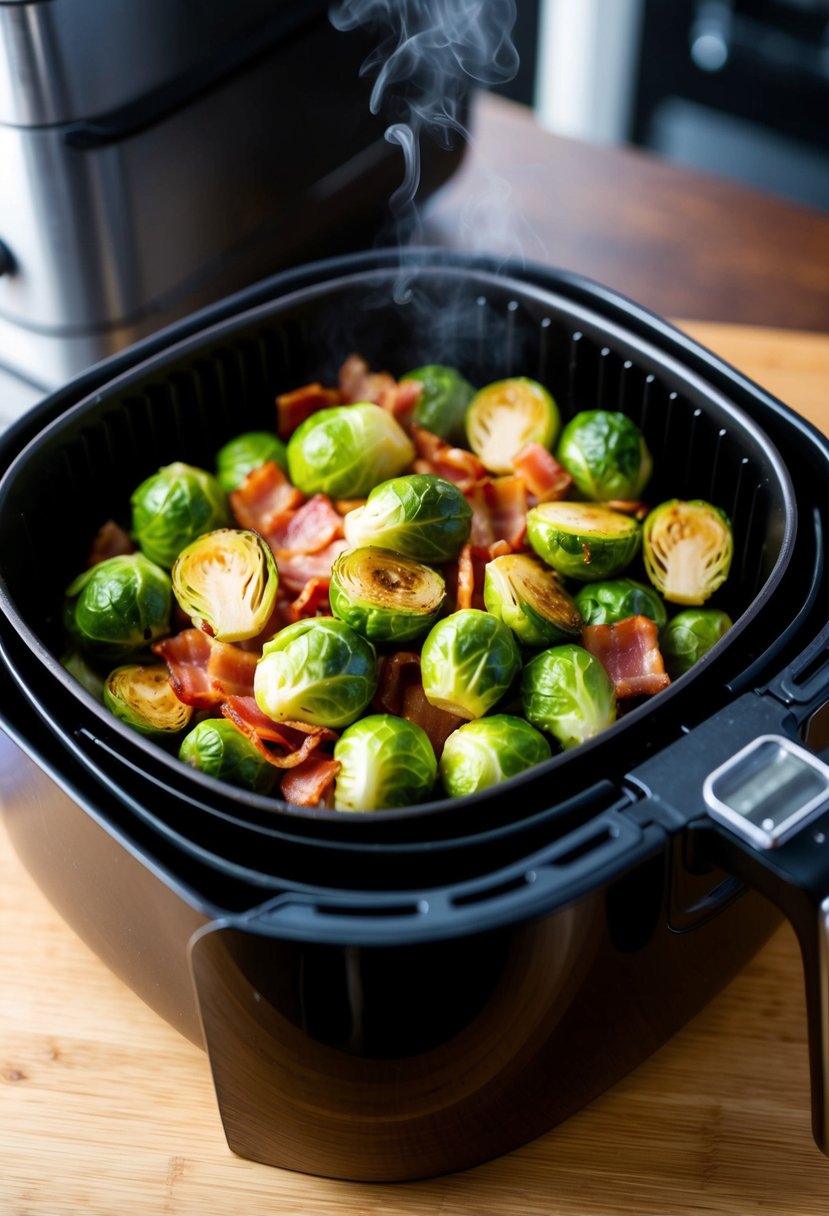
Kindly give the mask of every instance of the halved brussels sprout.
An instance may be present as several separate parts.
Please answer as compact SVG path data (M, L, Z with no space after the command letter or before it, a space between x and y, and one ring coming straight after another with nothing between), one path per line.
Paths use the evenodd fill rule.
M465 418L467 408L475 392L474 388L455 368L437 364L433 364L414 369L402 377L402 381L417 381L423 386L412 416L415 423L455 445L466 446Z
M131 533L144 555L165 568L170 568L179 552L201 534L228 525L230 520L225 493L216 478L206 471L181 462L175 462L162 468L139 485L131 496L132 518Z
M449 796L458 797L479 792L503 781L550 758L551 748L546 738L526 720L515 715L498 714L465 723L448 736L438 766L443 786Z
M690 605L701 605L721 586L728 576L733 554L733 532L727 516L721 509L703 500L683 500L674 499L661 504L649 513L643 525L643 558L648 578L668 602Z
M661 598L653 588L629 578L622 578L586 584L576 592L574 599L586 625L615 624L632 616L643 615L653 620L661 632L667 621L667 610Z
M462 609L439 621L426 637L421 650L421 674L425 696L430 703L459 717L470 719L482 716L507 692L521 669L521 657L512 633L503 623L489 613L474 609Z
M269 546L257 533L240 529L220 529L202 535L180 552L172 568L172 589L180 606L197 627L220 641L231 642L249 639L261 633L271 616L274 607L278 585L277 567Z
M276 721L295 720L336 729L350 725L367 708L374 694L376 683L376 658L373 646L347 624L337 619L320 617L302 620L284 628L265 645L255 670L254 693L259 709Z
M372 403L358 403L320 410L309 417L294 431L287 445L288 468L291 482L307 495L323 493L335 499L364 498L375 485L402 472L415 456L414 447L405 432L389 412Z
M287 474L287 456L285 443L274 433L267 431L252 431L240 434L221 447L216 456L217 479L223 490L229 494L240 487L249 473L267 461L274 461Z
M489 384L477 392L468 407L466 415L466 431L469 445L487 469L494 473L506 474L513 471L512 459L527 443L534 442L548 449L552 447L560 429L560 414L554 398L540 383L527 377L514 377Z
M167 665L153 663L145 665L135 664L120 666L109 674L104 684L104 704L120 720L145 736L167 736L179 734L189 725L193 709L178 699L171 685Z
M409 641L425 633L437 618L445 600L445 582L437 572L422 564L393 551L379 548L359 548L344 552L333 563L329 591L329 600L332 613L374 643Z
M64 617L66 627L82 651L91 657L116 661L133 655L168 633L172 595L170 578L167 572L139 552L110 558L83 572L67 587Z
M370 490L364 506L356 508L346 515L344 525L346 539L354 547L372 546L388 549L427 564L436 564L454 559L468 539L471 531L472 507L456 484L431 474L412 474L388 480Z
M347 728L335 745L333 758L341 764L335 780L334 807L338 811L368 812L395 807L405 807L421 801L430 794L436 778L437 762L428 736L422 727L403 718L388 714L368 715Z
M535 726L553 735L565 750L572 748L600 733L614 722L616 717L616 698L613 684L601 663L585 649L575 644L566 644L542 652L524 667L521 684L521 698L524 715Z
M564 576L582 582L603 580L620 573L633 559L639 549L641 530L635 519L600 504L556 501L539 504L527 513L527 537L533 549L548 564Z
M579 492L592 501L635 500L639 498L652 473L652 460L642 433L636 424L622 413L597 409L580 412L565 425L558 443L557 458L570 474Z
M583 624L581 614L573 599L562 586L556 573L538 559L523 553L502 555L486 564L483 595L488 612L499 619L511 629L520 643L530 647L547 647L579 634Z
M228 719L203 719L184 737L179 750L179 760L211 777L244 790L267 794L272 790L279 772Z
M713 609L696 609L690 608L680 612L668 623L660 643L660 647L668 673L673 680L685 673L715 645L732 626L732 620L724 611Z

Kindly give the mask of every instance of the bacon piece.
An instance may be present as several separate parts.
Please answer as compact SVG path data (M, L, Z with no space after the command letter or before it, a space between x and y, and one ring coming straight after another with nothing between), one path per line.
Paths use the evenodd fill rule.
M445 440L427 429L414 424L410 429L413 442L419 458L415 463L415 471L433 474L454 482L464 489L487 477L487 470L475 454L464 448L454 447Z
M559 500L565 497L572 486L573 480L569 473L559 464L548 450L538 443L529 442L513 458L514 471L524 482L528 492L540 502Z
M625 619L613 625L586 625L582 631L582 645L602 663L611 678L618 698L653 695L669 685L670 679L665 669L658 643L658 630L655 622L642 614Z
M281 582L286 589L298 594L302 592L310 579L330 580L331 571L335 558L349 547L346 540L337 538L318 552L309 554L281 552L276 555L276 562Z
M496 554L491 551L496 542L505 542L510 547L505 551L516 551L522 548L526 529L527 497L525 482L519 476L505 476L484 480L465 492L473 511L471 534L470 539L474 555L485 560L505 552L504 545L499 545Z
M464 720L432 705L426 699L421 678L419 653L408 651L399 651L380 658L378 684L372 706L375 711L394 714L420 725L426 732L439 760L446 739Z
M308 580L300 594L290 605L288 609L288 615L291 623L307 618L319 616L330 616L329 593L330 580L314 577Z
M329 757L317 752L284 774L280 782L281 793L284 800L295 805L306 807L329 806L333 795L334 781L340 767L340 763Z
M135 552L135 547L128 533L113 520L108 520L99 530L92 542L87 558L87 567L92 567L115 556L127 555Z
M354 510L365 505L367 499L363 498L356 498L352 499L336 499L333 504L335 509L342 517Z
M406 426L422 392L422 384L415 380L405 380L388 387L381 395L379 404L393 416L401 425Z
M348 403L367 402L381 404L384 394L395 389L398 384L388 372L371 372L365 360L357 354L352 354L345 361L338 374L338 387L344 402Z
M249 473L240 487L229 495L230 506L239 527L255 530L264 536L282 524L285 513L295 510L303 502L304 496L290 481L278 465L272 461L267 461Z
M475 584L472 549L471 544L465 544L458 557L456 602L456 610L468 609L472 607Z
M326 728L300 722L276 723L261 711L253 696L231 696L221 706L221 713L235 725L240 732L246 736L268 762L278 768L292 768L300 764L323 743L337 738L336 732Z
M343 536L343 518L334 508L330 498L323 494L316 494L296 510L283 514L273 528L264 534L277 558L282 551L299 554L320 552L336 538Z
M180 701L197 708L214 708L233 695L243 696L252 694L254 673L258 657L256 653L243 650L231 643L218 642L199 630L192 628L153 644L152 649L168 666L171 686Z
M485 610L483 594L486 560L477 556L471 545L467 544L462 549L457 559L453 562L445 564L442 569L446 587L446 597L444 611L449 612L470 608ZM512 552L511 547L507 546L505 551Z
M277 433L284 440L288 439L296 428L311 415L319 410L341 404L344 400L338 389L324 387L317 381L276 396L277 414Z

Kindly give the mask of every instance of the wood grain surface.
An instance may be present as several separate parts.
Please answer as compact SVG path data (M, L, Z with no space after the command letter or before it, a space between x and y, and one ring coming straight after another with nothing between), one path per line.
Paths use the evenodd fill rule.
M364 1185L323 1180L260 1166L231 1155L223 1138L205 1056L157 1017L74 937L25 874L0 828L0 1216L290 1216L353 1216L364 1213L391 1216L686 1216L773 1213L782 1216L825 1216L829 1208L829 1164L811 1140L802 976L794 936L785 926L733 983L675 1038L633 1074L564 1125L518 1151L463 1174L407 1185ZM829 426L829 337L687 323L686 329L820 425ZM10 764L13 747L0 736L0 759Z

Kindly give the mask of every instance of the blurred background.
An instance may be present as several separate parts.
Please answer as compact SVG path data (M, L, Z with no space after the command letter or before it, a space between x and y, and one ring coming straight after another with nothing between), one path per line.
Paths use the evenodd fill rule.
M541 123L554 132L593 141L639 145L674 161L732 178L807 205L829 210L829 0L519 0L515 37L522 63L516 78L499 91L535 109Z

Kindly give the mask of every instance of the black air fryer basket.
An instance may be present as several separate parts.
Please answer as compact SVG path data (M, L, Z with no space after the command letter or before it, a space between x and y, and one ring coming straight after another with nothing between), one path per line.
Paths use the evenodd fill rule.
M0 672L4 728L55 782L37 817L14 799L7 808L9 831L28 868L70 923L145 1000L208 1051L228 1142L243 1156L302 1170L362 1179L403 1179L461 1168L518 1145L569 1115L643 1059L705 1003L755 953L779 919L774 903L792 918L803 946L811 1024L815 1136L826 1146L823 1042L827 1032L823 839L829 831L829 772L817 756L828 694L823 485L829 471L829 444L807 424L686 338L629 302L573 275L426 251L353 256L276 277L98 367L38 408L4 438L0 490ZM453 363L478 385L511 374L531 375L551 387L565 416L598 405L632 415L644 431L656 466L648 500L700 496L722 506L733 520L736 547L732 573L719 599L735 626L693 670L598 738L482 795L365 815L306 810L229 788L192 771L109 716L60 666L62 592L84 561L90 538L106 517L126 518L130 490L159 466L177 459L210 468L217 448L240 430L274 426L274 395L311 380L332 381L345 356L354 351L396 374L428 361Z

